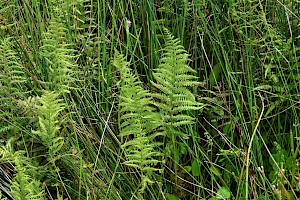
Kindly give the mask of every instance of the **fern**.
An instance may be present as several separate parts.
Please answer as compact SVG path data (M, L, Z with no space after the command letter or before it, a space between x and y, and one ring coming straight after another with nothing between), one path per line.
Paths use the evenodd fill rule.
M48 73L48 79L46 83L49 84L50 90L55 90L61 92L69 92L70 86L71 88L71 83L75 81L74 76L77 71L77 66L74 61L74 57L73 55L75 51L72 47L68 42L66 38L66 30L62 23L58 22L54 17L50 22L46 32L43 35L42 45L40 48L40 50L42 57L45 61L48 67L43 69L49 69Z
M24 70L21 65L20 59L17 55L17 53L13 50L14 46L12 42L11 41L12 38L7 38L2 41L1 40L0 49L0 53L1 51L0 58L1 62L0 63L0 68L2 72L0 77L2 88L2 92L10 92L11 95L16 95L20 92L19 88L23 88L22 87L26 81Z
M126 137L127 141L122 146L126 152L127 160L123 163L126 165L140 170L141 174L141 183L139 193L142 195L148 184L153 184L152 173L156 171L161 172L164 170L157 165L163 161L158 159L164 155L156 149L163 144L152 140L157 136L162 134L159 131L154 134L149 134L160 126L160 119L157 113L153 112L154 110L150 105L152 100L147 90L144 90L141 86L141 84L135 76L131 74L129 64L122 55L116 55L113 64L119 70L121 75L119 103L121 114L122 112L121 121L121 137Z
M17 54L14 50L14 43L12 42L13 38L7 38L3 40L0 39L0 133L6 133L7 137L6 138L7 140L11 137L17 136L14 131L15 127L11 124L20 124L20 119L15 117L18 113L17 99L22 99L26 94L25 86L26 80L26 75L23 68L20 63L21 63L20 59Z
M37 117L36 116L38 112L38 108L37 110L36 106L38 103L38 99L37 97L33 97L29 96L27 99L23 100L17 100L18 106L20 109L20 113L24 114L24 115L29 117L30 123L31 121L35 122Z
M1 102L6 101L10 101L14 98L18 97L22 95L22 91L24 84L26 81L26 77L24 71L24 70L20 64L20 60L15 51L13 50L14 46L12 42L11 41L12 38L7 38L1 41L0 42L0 90Z
M24 152L20 151L15 152L13 153L11 149L6 147L10 146L9 144L5 147L1 147L0 150L0 161L5 162L10 162L14 163L15 167L16 174L15 174L13 179L12 180L12 184L10 187L10 193L15 200L30 200L34 199L35 200L44 199L44 193L43 189L42 189L39 181L34 178L33 179L34 175L35 168L30 162L28 158L24 156Z
M52 92L45 91L45 93L41 98L40 96L39 102L43 105L37 105L39 122L39 128L37 131L33 131L33 133L39 137L43 145L49 149L50 160L51 159L53 159L55 155L60 149L63 145L64 141L63 137L60 137L57 135L60 128L59 124L60 122L58 117L61 111L64 110L64 104L63 104L61 99L58 99L59 94Z
M61 161L59 155L60 155L60 151L64 144L64 138L59 135L60 127L62 120L59 119L60 112L64 110L64 103L62 103L62 99L58 98L60 94L54 91L55 92L44 91L44 93L39 99L39 103L40 104L36 105L38 117L38 128L36 131L32 131L33 134L36 135L39 141L44 147L40 147L38 155L42 153L41 151L48 151L47 153L43 152L45 155L47 161L52 165L44 166L40 169L39 178L45 180L46 185L51 187L57 184L63 184L59 178L59 173L64 173L60 167ZM38 163L44 162L37 159Z
M7 197L3 197L1 190L0 192L0 199L3 200L8 200L8 198Z
M187 65L188 55L184 47L180 43L179 39L175 39L167 29L165 29L166 43L163 56L161 59L160 64L153 74L156 83L152 81L152 85L160 91L151 95L155 100L154 105L159 108L159 109L162 114L164 125L164 129L165 133L170 140L166 147L167 154L173 153L176 158L175 160L178 161L180 152L178 151L185 152L182 144L182 148L178 150L176 143L178 143L177 137L179 136L185 139L189 137L179 128L185 125L189 125L194 123L195 119L187 113L188 111L199 110L201 105L201 104L196 101L194 94L190 91L190 87L197 85L196 76L192 75L196 71Z

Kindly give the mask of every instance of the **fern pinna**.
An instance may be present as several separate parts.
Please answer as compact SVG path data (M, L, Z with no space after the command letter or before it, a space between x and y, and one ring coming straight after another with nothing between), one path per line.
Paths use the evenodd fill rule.
M140 82L137 77L132 74L129 67L129 64L122 55L117 54L114 60L114 66L120 71L121 79L119 83L120 90L119 101L121 116L120 137L126 137L125 140L126 140L122 146L125 151L127 159L124 163L126 165L140 170L141 174L141 183L138 198L142 198L142 195L148 184L152 184L154 182L152 179L152 173L155 171L161 172L164 170L157 165L162 162L160 158L164 155L161 152L157 150L161 143L154 141L154 138L160 134L159 132L153 133L156 128L160 126L160 119L156 112L154 112L154 108L150 107L150 104L152 100L147 90L143 89Z
M188 115L188 111L199 110L201 104L196 101L194 94L190 91L190 87L197 85L196 76L192 75L196 71L187 65L188 55L184 47L180 43L179 39L175 39L169 31L165 29L166 42L163 55L160 61L158 68L154 70L153 76L155 80L151 82L154 87L158 89L159 92L151 94L155 98L154 105L159 109L162 114L164 125L163 125L166 136L169 138L166 145L166 153L168 156L173 155L175 165L178 163L180 155L186 153L185 145L179 142L178 137L185 139L189 137L179 128L185 125L189 125L194 123L194 117Z

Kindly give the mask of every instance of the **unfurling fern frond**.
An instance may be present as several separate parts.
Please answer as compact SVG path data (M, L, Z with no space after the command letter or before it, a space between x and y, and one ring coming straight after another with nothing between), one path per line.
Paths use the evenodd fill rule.
M15 174L13 179L12 180L12 184L10 187L10 193L15 200L40 200L44 199L44 192L39 181L34 178L35 168L31 163L31 162L28 158L24 156L24 152L20 151L14 152L5 147L1 147L0 150L0 161L3 162L9 162L14 164L15 166L15 170L16 174Z
M144 90L141 85L136 76L132 74L128 63L122 55L117 54L114 60L114 65L120 72L121 77L120 84L120 94L119 99L120 112L122 113L121 120L121 126L120 135L127 140L122 146L126 152L127 160L123 163L126 165L140 170L141 176L140 195L142 194L148 185L153 183L152 174L155 171L161 172L164 170L157 165L162 162L160 158L164 155L161 152L157 150L161 143L156 142L152 139L161 134L158 132L153 134L149 134L161 125L160 118L154 111L150 104L152 100L147 90Z
M50 89L55 90L61 92L69 92L70 87L72 82L74 82L74 76L77 71L77 66L74 60L74 54L75 50L71 48L73 47L68 42L66 36L66 30L63 25L63 24L58 22L54 19L52 19L46 31L43 35L42 45L40 48L41 54L45 60L48 67L44 69L51 69L47 72L48 74L48 78L47 83L50 84Z
M164 124L164 128L167 136L170 140L166 147L166 151L175 156L177 161L179 160L179 151L185 151L179 149L176 144L178 144L178 136L185 139L189 137L179 128L185 125L194 124L194 117L190 116L188 112L191 111L200 109L201 104L196 101L194 94L190 91L191 87L198 84L197 77L193 75L196 71L187 65L188 55L184 47L180 43L179 39L175 39L169 31L165 28L166 43L163 56L157 69L156 68L153 76L156 81L152 81L153 86L160 91L151 95L155 100L154 105L159 108L160 112L163 113ZM185 145L177 145L181 147Z
M61 148L64 142L64 141L63 137L58 137L58 132L60 128L59 123L60 123L59 119L59 115L60 113L64 108L64 104L62 103L62 99L58 99L59 94L52 92L45 91L45 93L39 100L41 104L37 106L38 110L39 122L39 128L37 131L33 131L33 133L37 135L40 139L43 145L49 149L50 160L51 159L53 159L55 155Z

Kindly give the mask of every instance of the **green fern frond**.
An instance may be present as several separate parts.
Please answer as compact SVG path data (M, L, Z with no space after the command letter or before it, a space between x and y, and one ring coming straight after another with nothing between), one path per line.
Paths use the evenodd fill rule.
M160 151L156 150L163 144L154 141L150 133L161 125L159 116L150 105L152 99L147 90L144 90L141 86L141 82L132 74L128 63L122 55L117 54L114 60L114 66L120 71L121 79L119 84L120 90L119 100L120 112L122 113L121 120L121 137L126 137L126 142L121 146L125 149L127 160L123 163L126 165L140 170L141 174L141 183L139 192L141 196L148 184L153 184L152 175L154 171L163 172L162 168L158 167L158 164L164 162L159 159L164 155ZM154 135L158 136L159 134Z
M13 197L14 199L19 200L40 200L44 199L44 192L42 188L41 187L40 181L33 179L34 175L35 167L31 165L31 161L26 157L24 156L24 152L20 151L14 152L5 147L1 147L0 150L0 161L3 162L11 162L15 165L15 169L16 173L13 179L12 180L12 184L10 187L10 193Z
M75 80L74 76L77 71L77 66L74 60L74 54L75 50L72 49L72 45L68 43L66 36L66 31L67 31L64 27L62 23L57 22L56 19L52 19L46 31L43 35L42 45L40 49L41 54L47 65L49 70L48 72L48 80L47 80L51 90L55 90L61 92L69 92L71 85Z
M155 81L151 81L152 85L159 91L150 95L154 98L153 104L159 109L163 123L162 127L167 139L165 143L165 154L173 159L173 167L176 175L177 173L177 167L181 156L187 153L186 148L186 143L181 141L190 138L186 133L184 127L195 123L195 118L190 115L191 111L200 110L202 105L195 100L195 96L191 91L192 87L198 85L197 78L194 74L197 72L187 65L188 60L188 55L184 47L180 43L179 39L175 39L173 35L166 29L164 29L166 38L166 42L163 55L160 61L158 68L154 70L153 76ZM177 177L176 179L176 185L177 183Z
M41 140L42 144L48 148L50 157L52 159L56 153L60 150L63 144L64 140L62 137L58 137L58 132L60 128L59 123L60 125L59 116L60 112L64 110L64 103L62 103L62 99L57 98L60 95L55 92L51 92L45 91L45 94L41 97L39 98L39 102L42 104L36 106L38 110L39 122L39 128L37 131L33 131L34 134L38 136Z
M13 44L11 41L12 38L6 38L0 42L0 93L2 101L4 97L9 97L14 96L12 97L20 96L22 87L26 81L26 76L23 68L20 63L20 59L17 55L17 54L13 49Z
M23 99L26 94L25 86L27 78L22 65L20 58L14 49L14 45L13 38L5 38L4 40L0 39L0 133L4 133L7 140L11 137L13 137L16 135L13 130L14 128L13 123L17 124L20 123L20 119L15 117L18 113L17 99ZM18 123L15 122L19 119Z
M8 200L8 198L3 196L2 193L1 189L0 191L0 199L3 200Z
M21 109L21 113L30 116L28 117L32 117L38 113L36 106L38 103L38 99L37 97L33 97L29 96L27 99L23 100L17 100L18 104L18 105Z
M157 88L161 92L152 94L155 100L154 104L159 108L164 115L163 117L166 126L171 127L177 127L194 123L194 118L188 115L186 111L199 110L201 105L201 104L196 101L194 96L190 90L190 87L195 86L200 83L197 82L197 77L191 74L197 73L192 68L187 65L188 60L188 55L184 47L180 43L179 39L174 39L174 36L165 28L166 44L164 49L164 53L160 64L153 74L156 82L152 82L153 86ZM168 133L169 137L172 137L169 135L173 133Z

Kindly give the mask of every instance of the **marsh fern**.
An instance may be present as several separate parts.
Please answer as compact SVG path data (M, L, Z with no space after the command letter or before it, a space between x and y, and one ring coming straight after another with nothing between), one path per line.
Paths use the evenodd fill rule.
M14 130L12 130L16 128L12 125L14 121L18 121L15 123L20 123L20 119L15 117L18 113L17 99L23 99L27 92L25 86L26 80L27 78L24 70L21 64L20 58L15 50L14 51L15 46L13 38L7 38L5 39L0 39L0 112L0 135L6 135L7 140L11 137L18 137L18 133Z
M167 140L166 149L167 155L173 154L175 161L179 161L179 155L187 150L184 149L184 144L179 142L179 137L186 140L189 136L184 131L183 126L189 125L195 123L194 117L189 113L190 111L199 110L202 105L195 100L195 96L191 91L192 87L198 85L197 78L194 74L197 72L187 65L188 60L188 55L184 47L180 43L179 39L175 39L169 31L165 29L166 42L160 63L157 69L154 69L152 85L159 91L150 95L155 99L154 104L159 110L162 116L165 135L170 139Z
M152 99L149 94L148 91L142 88L142 83L132 74L128 63L122 55L117 55L114 60L114 66L119 70L121 77L119 85L120 87L119 103L121 115L121 126L120 135L125 141L122 146L126 153L126 158L125 165L138 169L141 174L141 183L139 193L141 195L149 184L153 184L152 175L155 171L160 172L164 171L158 164L164 162L160 159L163 155L158 149L162 144L154 140L156 136L160 135L160 132L153 133L155 129L161 125L159 116L150 105Z
M24 152L22 151L12 152L11 148L7 148L8 145L5 146L7 147L0 147L0 161L5 163L6 162L13 163L15 167L15 174L13 179L12 180L12 184L10 187L10 193L12 197L16 200L40 200L44 199L44 191L41 186L40 181L39 181L34 178L34 174L36 169L31 163L30 159L24 156Z
M62 93L70 91L71 83L75 81L74 76L77 71L77 66L74 60L74 51L75 51L72 47L72 45L68 43L66 36L66 30L63 24L58 22L55 18L51 20L46 32L43 34L42 45L40 48L40 52L42 57L45 61L46 67L42 68L45 70L50 69L44 73L48 74L48 80L44 83L49 85L50 90L55 90Z
M43 96L39 98L39 101L41 105L37 105L39 122L39 128L37 131L33 131L34 134L38 136L44 146L48 148L49 152L50 159L54 159L53 158L63 145L64 141L63 137L60 137L58 133L59 133L60 128L59 123L60 125L59 115L62 110L64 110L64 104L62 103L62 99L57 98L60 95L55 92L51 92L45 91Z

